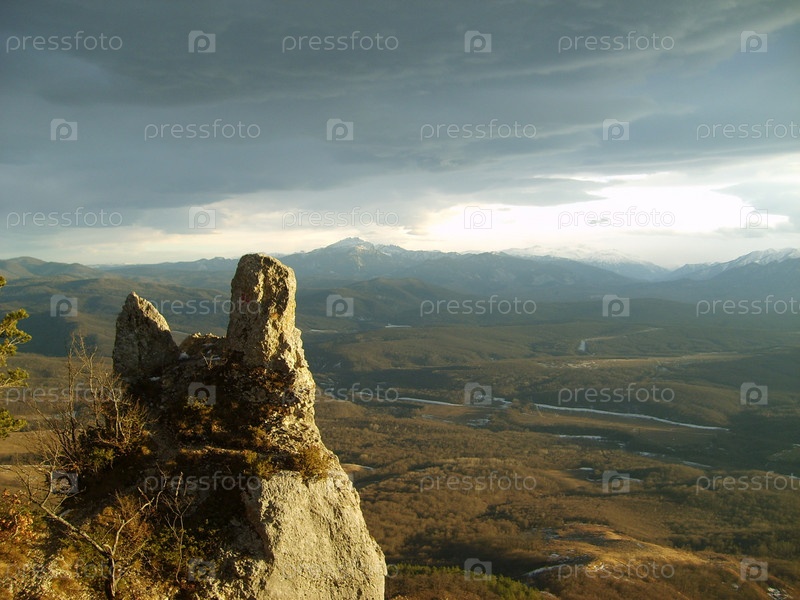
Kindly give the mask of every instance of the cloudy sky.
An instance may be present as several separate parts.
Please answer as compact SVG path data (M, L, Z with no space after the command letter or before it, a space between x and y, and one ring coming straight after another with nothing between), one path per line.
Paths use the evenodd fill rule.
M800 4L795 0L630 0L430 1L143 1L137 2L4 0L0 9L0 258L24 255L86 264L185 260L258 251L282 253L317 248L351 235L408 248L471 251L535 247L540 253L617 251L667 266L730 259L756 249L800 247Z

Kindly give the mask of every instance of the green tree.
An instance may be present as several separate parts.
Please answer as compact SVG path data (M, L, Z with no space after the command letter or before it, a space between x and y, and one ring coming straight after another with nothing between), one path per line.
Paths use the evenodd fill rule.
M31 336L17 328L18 321L28 317L27 311L20 309L9 313L0 322L0 368L5 367L8 358L14 356L18 345L29 341ZM0 408L0 439L5 438L10 432L19 430L26 425L24 420L16 419L4 408ZM5 373L0 372L0 389L22 385L26 385L28 373L21 369L8 369ZM0 275L0 288L6 285L6 280Z

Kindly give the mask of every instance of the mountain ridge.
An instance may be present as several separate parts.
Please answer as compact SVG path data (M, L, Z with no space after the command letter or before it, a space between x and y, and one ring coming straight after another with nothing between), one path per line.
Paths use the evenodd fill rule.
M520 249L516 248L490 253L429 250L409 250L393 244L375 244L358 237L349 237L323 247L278 256L302 275L305 271L320 276L326 273L361 278L376 276L398 275L400 270L432 260L447 257L471 257L483 255L505 256L543 263L549 261L569 261L602 269L629 279L651 282L672 281L681 279L706 280L727 271L753 264L762 265L800 259L800 249L794 248L772 249L753 251L728 261L701 263L690 263L671 269L612 250L595 252L576 249L553 253L535 246ZM17 279L56 274L87 278L102 272L133 276L148 276L157 271L169 271L195 273L199 278L208 273L233 272L238 259L221 257L203 258L192 261L167 261L159 263L137 263L121 265L88 265L47 261L27 256L0 259L0 275ZM337 262L338 270L332 268L332 262Z

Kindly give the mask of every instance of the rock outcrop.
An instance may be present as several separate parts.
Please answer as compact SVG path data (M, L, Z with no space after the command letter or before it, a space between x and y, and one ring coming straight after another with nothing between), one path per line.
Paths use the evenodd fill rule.
M179 356L178 347L172 337L169 326L164 318L151 303L132 292L127 298L116 324L116 338L113 354L114 370L124 378L146 378L157 375L166 367L176 362Z
M226 520L212 554L196 558L214 575L202 578L202 597L230 600L239 599L383 600L386 569L383 554L366 527L358 494L334 455L324 445L314 420L315 382L305 359L299 330L295 326L295 277L293 271L275 259L260 253L242 256L231 286L231 310L226 337L194 333L178 347L165 341L170 327L153 306L132 293L118 320L114 360L116 370L156 399L165 446L159 470L167 459L183 477L189 474L218 481L218 474L249 482L234 489L194 491L191 497L199 515L205 509L212 520L219 521L218 505L224 503Z
M251 254L241 258L231 285L231 311L226 338L226 349L231 359L247 367L263 367L284 373L308 371L303 353L299 330L295 327L296 293L296 281L293 271L275 259L261 254Z

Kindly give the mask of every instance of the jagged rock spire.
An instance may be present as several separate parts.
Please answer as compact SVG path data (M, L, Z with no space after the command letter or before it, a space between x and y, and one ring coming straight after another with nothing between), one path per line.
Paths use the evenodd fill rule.
M231 311L226 338L226 347L230 358L246 367L261 367L284 372L307 367L303 353L300 332L295 326L295 307L296 280L293 270L272 257L262 254L248 254L241 258L231 285Z

